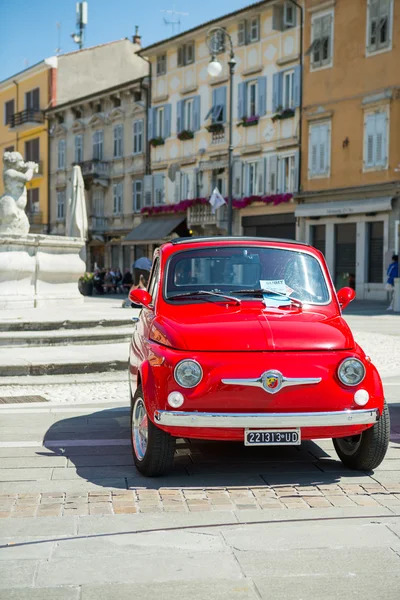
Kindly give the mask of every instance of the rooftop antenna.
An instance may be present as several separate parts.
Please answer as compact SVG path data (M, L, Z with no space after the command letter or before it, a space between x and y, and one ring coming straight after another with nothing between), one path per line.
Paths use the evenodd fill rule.
M188 13L182 12L178 12L175 10L175 6L174 5L172 10L163 10L159 11L161 12L172 15L172 19L170 20L164 17L164 23L167 25L171 25L172 29L172 35L174 35L176 26L179 34L181 22L180 17L183 16L187 16L190 14Z
M56 25L58 32L58 46L56 49L56 55L59 55L61 52L61 23L57 21Z
M73 38L74 42L78 44L80 50L82 49L84 40L84 31L86 26L88 22L88 2L84 1L85 2L76 2L76 24L78 33L72 33L71 36Z

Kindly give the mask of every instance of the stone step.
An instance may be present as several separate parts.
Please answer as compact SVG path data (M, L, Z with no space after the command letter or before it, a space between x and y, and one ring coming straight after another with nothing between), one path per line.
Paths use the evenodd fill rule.
M120 318L94 319L87 318L85 319L50 320L46 321L32 320L27 321L22 319L9 319L5 320L0 318L0 332L22 332L39 331L64 330L89 329L101 327L105 329L128 326L131 321L131 317L139 312L136 310L126 309L124 316Z
M67 328L47 330L7 331L0 331L0 347L53 346L62 346L78 344L113 344L117 343L128 342L131 338L133 330L133 322L129 324L120 325L113 327L108 326L100 327L71 329Z
M126 370L128 376L129 342L123 342L106 344L90 344L67 346L56 346L3 348L0 352L0 377L12 377L67 374L98 373Z

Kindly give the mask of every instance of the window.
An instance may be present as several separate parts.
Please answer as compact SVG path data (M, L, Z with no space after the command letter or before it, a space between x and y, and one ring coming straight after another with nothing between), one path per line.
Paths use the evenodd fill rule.
M267 77L260 77L257 79L245 82L239 83L238 88L238 118L240 119L252 117L258 117L266 114L266 95Z
M75 138L74 142L75 146L75 163L79 163L78 164L83 162L83 136L81 135L76 135Z
M113 187L113 213L114 215L123 213L122 212L123 204L123 184L121 181L120 183L114 184Z
M40 153L39 138L36 138L25 142L25 161L32 161L38 163L40 159Z
M27 212L31 214L36 214L40 212L39 195L39 188L32 188L27 190Z
M145 175L143 181L143 186L144 206L148 207L152 206L153 188L153 176L151 175Z
M65 169L66 165L66 153L65 155L66 149L66 142L64 139L60 139L58 143L58 169Z
M211 186L212 192L216 187L223 197L225 194L225 169L221 168L222 169L215 169L212 171Z
M283 25L285 29L287 29L295 26L296 22L296 7L290 2L285 2L283 8Z
M224 123L226 119L226 107L227 89L225 85L221 87L215 88L212 91L212 106L205 118L205 120L211 117L212 123Z
M194 42L189 42L186 44L178 47L178 57L177 61L178 67L181 67L195 62L195 46Z
M294 71L287 71L283 73L283 86L282 90L283 94L282 93L283 98L282 103L283 109L293 108L294 104Z
M40 93L39 88L35 88L35 89L25 93L25 109L29 110L30 109L38 111L40 108Z
M258 115L257 108L257 81L252 81L247 83L247 112L246 116L249 117Z
M194 132L200 129L200 95L177 102L177 134L179 135L181 132L186 131Z
M57 220L64 220L65 216L65 196L66 198L65 190L61 190L57 191Z
M137 120L133 122L133 154L139 154L143 152L143 120Z
M313 68L318 68L324 66L331 66L332 62L333 23L333 12L322 16L317 16L312 19L312 43L309 49L307 50L306 55L311 55L311 63Z
M141 180L137 180L133 182L133 211L137 213L141 211L142 207L142 182Z
M247 167L248 173L248 179L247 192L249 196L252 196L257 194L257 162L250 162L252 163L248 163Z
M104 190L98 187L93 191L93 208L94 216L97 217L103 217L104 215Z
M113 134L113 154L114 158L121 158L123 155L123 124L119 124L114 127Z
M317 123L319 124L310 125L309 146L309 176L329 176L330 166L330 123Z
M164 138L164 107L160 107L156 109L156 124L155 122L156 130L156 137Z
M365 118L364 154L364 162L365 168L387 167L387 140L388 120L386 112L375 112L377 113L367 114Z
M165 53L157 56L156 69L156 75L159 76L166 74L167 70L167 56Z
M391 41L391 37L392 21L391 17L392 13L392 4L391 0L369 0L368 7L368 33L367 48L369 52L375 52L390 47Z
M4 107L4 121L5 125L7 125L11 123L12 116L14 115L15 111L15 102L13 98L12 100L5 102Z
M367 223L368 245L368 283L383 283L383 272L384 250L384 223L381 221Z
M184 101L184 129L187 130L192 131L193 129L193 99L188 99Z
M160 205L165 203L164 182L165 178L164 175L160 174L156 174L153 176L154 184L154 195L155 205Z
M103 130L100 130L93 133L93 159L96 160L103 160L103 150L104 134Z
M288 156L280 158L281 171L280 169L281 179L279 188L281 193L286 193L293 192L296 184L295 179L295 156L294 155Z
M258 16L247 21L242 21L238 23L238 45L244 45L255 42L259 41L260 37L260 21Z

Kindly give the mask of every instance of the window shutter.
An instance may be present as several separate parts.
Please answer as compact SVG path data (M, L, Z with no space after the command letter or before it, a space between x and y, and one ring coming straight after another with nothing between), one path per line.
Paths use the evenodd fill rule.
M274 5L273 8L272 29L275 30L282 31L283 29L283 6L281 5Z
M246 115L246 84L247 83L243 82L238 84L238 118L241 119Z
M164 138L167 138L171 136L171 104L168 104L164 105Z
M216 105L224 106L223 107L223 116L222 121L220 118L220 122L225 123L227 119L227 88L225 85L214 90L212 90L216 92Z
M319 126L312 126L310 130L310 134L309 157L309 170L311 175L315 175L318 170L318 159L319 137Z
M265 176L264 167L264 158L260 158L257 163L257 194L261 196L264 195L265 191L265 183L264 174Z
M386 145L387 127L387 117L385 113L379 113L375 115L376 131L376 160L375 162L376 166L385 166L387 161L386 151L387 143Z
M319 171L322 174L328 174L329 170L330 157L329 140L329 126L325 124L320 126L320 137L319 160L320 160Z
M200 107L201 109L200 100L200 95L198 95L193 98L193 127L194 131L198 131L200 128L200 120L201 122L200 115Z
M238 23L238 45L245 45L246 43L246 22L244 21Z
M164 175L162 174L156 174L153 176L154 180L154 204L156 205L160 205L164 203Z
M240 199L242 196L242 170L243 166L241 160L235 160L232 165L233 183L233 197L236 199Z
M299 189L299 173L300 155L300 151L297 151L294 156L294 165L293 176L294 180L293 185L293 191L298 193Z
M266 114L267 110L267 77L263 76L258 78L258 101L259 115L262 116Z
M269 182L269 190L271 194L277 193L278 185L277 179L278 173L278 159L277 155L271 155L268 160Z
M181 100L177 102L177 134L179 134L183 129L183 114L184 102L185 101Z
M243 164L242 174L243 180L243 196L245 197L249 196L249 164Z
M272 108L273 112L277 112L282 105L282 73L278 72L273 75L273 106Z
M297 65L294 70L293 85L293 94L294 108L298 108L300 106L301 86L301 65Z
M181 47L178 47L177 58L177 63L178 67L179 67L183 66L184 62L184 50L183 46L179 46Z
M151 175L145 175L144 178L143 182L144 192L144 200L143 205L147 207L152 206L153 186L153 176Z
M149 140L150 140L155 137L154 133L155 123L155 109L153 108L149 108L148 113L148 136Z
M370 167L374 166L375 162L375 151L374 153L375 145L375 115L370 115L366 116L365 127L365 166Z

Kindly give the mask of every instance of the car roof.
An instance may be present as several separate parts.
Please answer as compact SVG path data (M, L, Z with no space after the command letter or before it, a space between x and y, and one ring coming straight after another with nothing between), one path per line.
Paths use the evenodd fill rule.
M272 238L268 238L252 236L223 236L203 237L199 236L197 237L190 237L176 238L170 241L171 244L176 245L187 243L216 242L267 242L291 244L298 246L298 245L302 246L311 247L310 244L290 239Z

